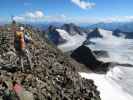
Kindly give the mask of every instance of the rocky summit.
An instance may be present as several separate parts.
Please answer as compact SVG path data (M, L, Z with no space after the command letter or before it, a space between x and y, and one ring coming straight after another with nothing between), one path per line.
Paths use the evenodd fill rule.
M21 84L26 91L30 92L33 96L34 100L101 100L99 91L97 91L97 87L94 84L93 80L87 80L80 77L78 73L77 68L81 67L80 64L75 61L66 55L65 55L48 41L40 36L38 31L34 30L32 30L33 34L33 40L35 41L36 45L28 45L27 49L30 51L32 62L34 66L32 71L30 70L29 65L26 58L25 57L24 63L25 71L21 73L18 57L15 50L13 45L14 37L13 33L5 29L0 33L0 79L4 81L12 82L14 80Z

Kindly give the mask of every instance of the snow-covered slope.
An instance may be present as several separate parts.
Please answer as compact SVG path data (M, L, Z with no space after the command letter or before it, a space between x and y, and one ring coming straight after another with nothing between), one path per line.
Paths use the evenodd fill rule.
M68 40L70 40L72 36L69 35L65 30L57 29L56 30L60 35L63 39Z
M91 74L89 73L80 72L79 74L83 77L87 79L93 79L95 83L98 87L98 89L100 92L101 100L133 100L133 97L123 90L123 86L122 88L119 84L112 80L108 77L107 76L107 75L92 73Z
M101 38L93 38L89 39L91 42L103 44L109 46L110 44L111 46L113 42L113 45L120 45L126 42L126 39L124 37L120 37L114 36L112 31L110 31L102 29L98 29L99 34L103 37Z
M64 52L70 51L75 49L82 45L82 43L86 40L86 36L85 35L81 35L77 34L73 36L70 36L69 33L64 30L58 29L55 30L58 31L60 35L63 39L67 40L68 41L64 44L58 45L58 48L62 50Z
M97 85L99 90L100 91L102 100L112 100L112 97L114 97L114 99L113 100L133 100L133 69L131 66L130 68L125 65L125 67L123 66L116 66L108 71L106 74L102 74L92 73L92 74L80 72L81 76L88 79L93 79ZM133 39L126 39L123 37L118 37L114 35L112 35L113 32L101 29L98 29L99 33L104 37L100 38L92 38L91 41L95 44L91 44L87 46L93 50L103 50L108 52L109 57L105 58L103 57L98 60L100 60L106 62L114 62L126 64L132 64L133 66Z
M101 35L105 38L112 36L112 31L110 31L102 29L99 28L98 30Z

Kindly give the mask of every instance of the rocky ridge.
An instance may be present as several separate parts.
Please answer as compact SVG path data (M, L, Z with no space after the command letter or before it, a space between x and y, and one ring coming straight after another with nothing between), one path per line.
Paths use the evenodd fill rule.
M28 50L30 51L32 60L34 67L32 71L29 69L29 66L26 59L24 65L26 69L23 73L21 72L19 67L18 56L17 56L13 46L13 33L5 29L6 31L1 32L0 35L0 78L5 81L9 81L15 80L21 84L22 84L25 89L33 94L34 98L34 100L101 100L99 91L97 91L97 88L92 80L87 80L80 77L77 71L77 68L82 66L70 58L66 56L59 50L55 47L51 45L48 41L40 36L36 30L33 30L33 38L36 43L34 47L30 45L28 45Z

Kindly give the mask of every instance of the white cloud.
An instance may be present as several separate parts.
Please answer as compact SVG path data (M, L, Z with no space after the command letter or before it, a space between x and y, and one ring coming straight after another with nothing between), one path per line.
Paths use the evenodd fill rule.
M43 12L41 11L36 11L34 12L27 12L23 14L18 16L14 16L13 19L19 22L25 22L23 21L30 22L32 21L32 22L36 21L40 21L44 19L45 17Z
M27 12L25 15L26 17L31 18L35 18L35 15L31 12Z
M36 11L35 14L36 17L39 18L43 18L44 16L43 12L39 11Z
M19 22L37 22L35 21L40 22L46 21L49 22L65 22L66 20L67 19L68 19L64 14L51 16L47 16L42 12L44 11L36 11L32 12L27 12L21 15L14 16L13 19Z
M20 16L14 16L13 19L14 20L21 22L22 22L26 19L24 17Z
M21 15L14 16L14 18L13 19L19 22L61 22L70 23L70 22L79 24L80 23L94 23L103 22L107 23L114 22L128 22L133 21L133 16L118 16L103 18L97 18L99 17L95 18L94 17L92 18L87 16L81 17L82 16L78 17L74 17L66 16L63 14L59 15L57 14L53 16L46 16L43 12L43 11L36 10L38 11L31 12L27 12Z
M29 18L34 18L39 19L44 17L44 13L41 11L37 11L33 12L28 12L24 15Z
M95 3L87 2L84 0L71 0L72 2L78 6L83 9L92 8L95 6Z

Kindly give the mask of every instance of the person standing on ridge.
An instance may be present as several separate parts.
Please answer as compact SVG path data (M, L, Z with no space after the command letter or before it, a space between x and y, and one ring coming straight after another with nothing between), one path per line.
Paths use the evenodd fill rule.
M29 34L28 36L28 33L25 33L24 27L19 27L19 29L14 32L14 44L15 50L16 50L19 57L20 63L22 70L23 72L24 70L24 64L23 66L24 60L23 62L24 59L22 58L27 57L27 59L31 69L31 71L33 66L31 60L30 53L26 48L26 44L31 42L32 44L32 39Z

